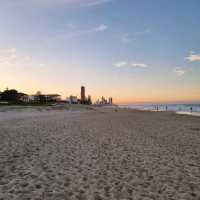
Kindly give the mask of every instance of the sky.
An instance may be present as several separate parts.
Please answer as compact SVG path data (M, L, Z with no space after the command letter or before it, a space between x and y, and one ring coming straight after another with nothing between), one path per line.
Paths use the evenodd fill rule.
M60 93L64 99L71 94L80 96L80 86L85 85L86 93L92 95L93 101L102 96L108 97L112 96L115 103L124 104L143 102L200 102L200 28L199 24L200 14L200 0L194 0L5 0L0 0L0 90L15 88L20 91L30 94L34 94L38 91L45 93Z

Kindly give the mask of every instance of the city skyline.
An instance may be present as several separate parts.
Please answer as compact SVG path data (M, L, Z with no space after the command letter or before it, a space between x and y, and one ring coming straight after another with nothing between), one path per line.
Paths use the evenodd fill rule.
M153 2L146 0L128 0L124 1L116 0L59 0L55 1L49 0L18 0L14 1L9 0L0 3L0 69L1 73L0 92L6 88L13 88L32 95L38 91L45 93L58 93L65 97L71 95L80 96L80 85L84 85L95 101L99 96L113 97L116 103L121 104L152 102L200 102L200 33L199 22L200 15L199 10L200 2L196 0L186 1L188 0L164 1L157 0Z

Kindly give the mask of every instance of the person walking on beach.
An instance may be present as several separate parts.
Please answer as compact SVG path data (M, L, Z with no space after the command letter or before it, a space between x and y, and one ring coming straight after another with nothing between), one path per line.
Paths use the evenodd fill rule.
M191 105L190 110L192 114L193 109Z
M166 104L166 112L168 110L168 106Z

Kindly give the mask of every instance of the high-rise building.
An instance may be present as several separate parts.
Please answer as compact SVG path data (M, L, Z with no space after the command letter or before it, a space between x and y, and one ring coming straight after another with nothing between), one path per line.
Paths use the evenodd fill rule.
M87 100L87 104L90 105L92 104L92 100L90 95L89 95Z
M113 100L111 96L109 99L109 104L112 105L113 104Z
M71 94L71 96L67 98L67 102L70 104L78 104L78 98L76 96L72 96Z
M83 85L81 88L81 103L84 104L85 104L86 97L85 96L85 87Z

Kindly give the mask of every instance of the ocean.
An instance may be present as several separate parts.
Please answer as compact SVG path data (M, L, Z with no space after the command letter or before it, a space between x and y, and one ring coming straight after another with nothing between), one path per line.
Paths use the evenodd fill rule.
M120 105L121 108L129 108L142 110L157 111L173 111L177 113L178 114L184 114L200 116L200 104L143 104L145 105L137 104L132 104L130 105Z

